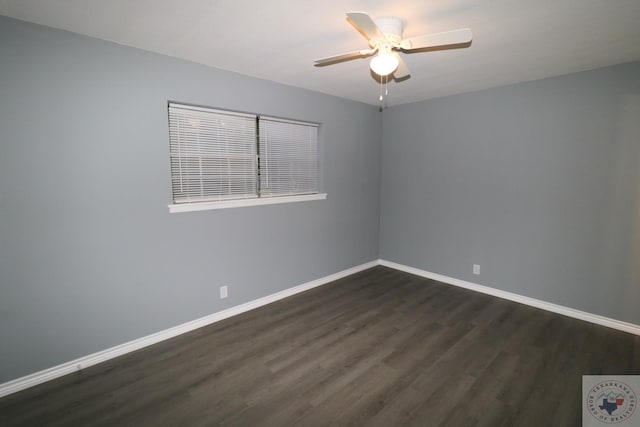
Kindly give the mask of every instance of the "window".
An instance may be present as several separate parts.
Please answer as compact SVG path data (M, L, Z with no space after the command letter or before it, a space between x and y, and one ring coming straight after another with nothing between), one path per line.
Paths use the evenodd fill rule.
M317 193L317 166L318 162L317 149L317 126L312 124L288 121L265 117L260 117L259 122L260 195L264 197Z
M239 198L257 197L256 190L256 138L257 134L255 117L250 115L230 114L220 111L169 104L169 121L172 185L174 203L190 203Z
M169 108L169 124L173 204L168 207L174 212L277 203L325 198L326 194L318 194L318 128L317 124L170 103Z

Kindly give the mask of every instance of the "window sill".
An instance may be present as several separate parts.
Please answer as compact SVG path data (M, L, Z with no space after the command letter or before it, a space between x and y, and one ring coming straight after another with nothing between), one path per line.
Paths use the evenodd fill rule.
M228 200L222 201L172 204L168 205L169 211L171 213L187 212L231 208L252 206L276 204L287 203L300 202L326 199L327 195L326 193L290 196L268 197L248 199Z

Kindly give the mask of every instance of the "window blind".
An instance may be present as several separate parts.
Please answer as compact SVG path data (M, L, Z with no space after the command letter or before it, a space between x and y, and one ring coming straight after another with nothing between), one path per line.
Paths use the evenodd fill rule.
M310 194L318 192L318 125L310 123L292 121L268 117L260 116L259 121L259 148L260 164L259 168L260 186L260 197L268 197L290 195Z
M258 197L257 188L257 176L256 139L257 135L256 116L231 112L169 103L169 122L172 187L174 203L185 203L235 199L253 198Z

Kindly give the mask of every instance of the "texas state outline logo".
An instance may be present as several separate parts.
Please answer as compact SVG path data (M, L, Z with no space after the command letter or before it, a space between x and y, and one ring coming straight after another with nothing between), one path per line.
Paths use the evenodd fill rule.
M608 424L617 424L629 420L633 415L637 407L638 403L637 395L634 389L622 381L612 379L602 381L590 388L587 394L585 403L588 411L595 419L601 423Z

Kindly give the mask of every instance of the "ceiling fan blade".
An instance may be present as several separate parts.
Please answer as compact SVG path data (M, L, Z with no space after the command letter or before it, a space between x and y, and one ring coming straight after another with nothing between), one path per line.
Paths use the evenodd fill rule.
M408 50L421 49L434 47L469 43L472 39L472 33L469 28L462 29L423 35L403 40L401 46L403 50Z
M360 32L369 40L375 37L379 37L384 38L382 33L376 24L373 20L367 13L361 12L348 12L347 15L352 23L356 28Z
M394 71L393 76L394 80L403 80L407 79L410 75L410 71L407 65L404 61L400 55L398 55L399 63L399 64L396 70Z
M377 49L362 49L362 50L350 52L329 57L319 59L315 60L315 65L318 66L329 65L335 63L370 55L376 52Z

